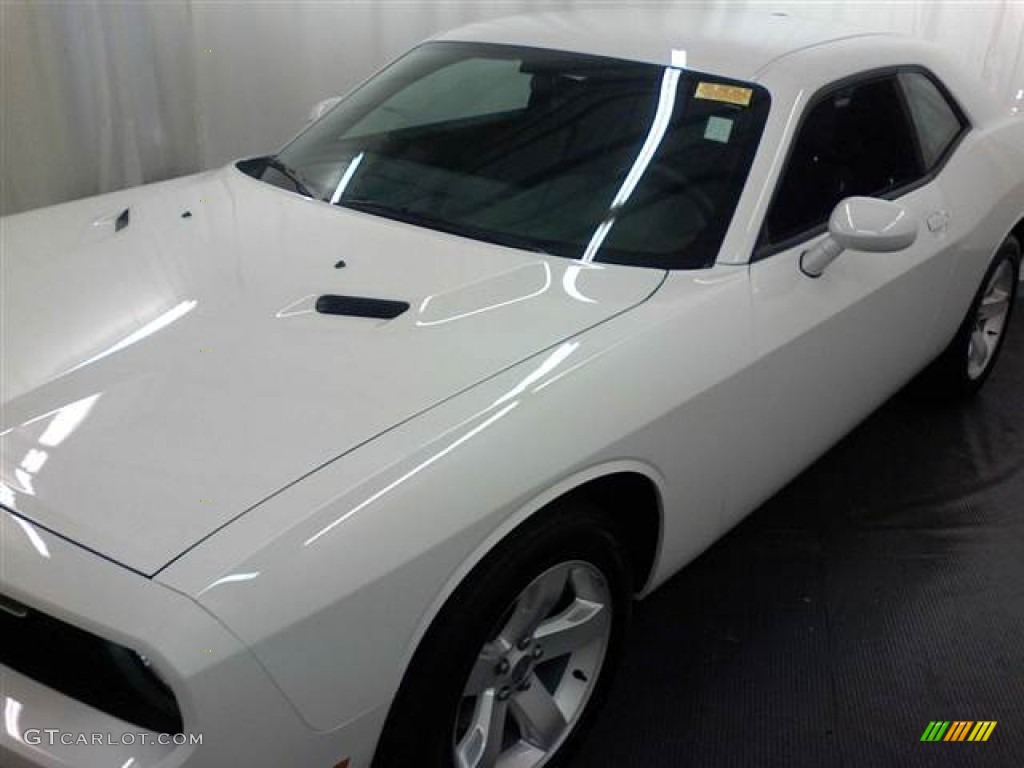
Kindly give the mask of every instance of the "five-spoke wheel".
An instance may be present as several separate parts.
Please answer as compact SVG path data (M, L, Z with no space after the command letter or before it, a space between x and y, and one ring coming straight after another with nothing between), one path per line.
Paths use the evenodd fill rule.
M973 330L970 337L967 366L968 378L976 379L984 375L994 361L996 352L999 348L1011 309L1011 303L1015 295L1016 271L1011 259L1005 259L998 263L996 270L991 273L983 290L981 302L977 305Z
M981 286L956 335L943 352L918 379L919 390L942 399L969 396L979 391L993 369L1004 341L1017 294L1021 256L1020 243L1011 235L1000 246L982 280Z
M470 573L436 618L415 655L390 712L373 768L555 768L563 763L606 693L612 669L620 650L630 610L631 578L615 527L602 511L583 505L548 511L510 535Z
M595 567L581 560L558 564L535 578L509 607L496 634L484 644L464 688L453 735L455 765L459 768L536 768L557 750L588 702L599 675L611 631L612 600L605 580Z

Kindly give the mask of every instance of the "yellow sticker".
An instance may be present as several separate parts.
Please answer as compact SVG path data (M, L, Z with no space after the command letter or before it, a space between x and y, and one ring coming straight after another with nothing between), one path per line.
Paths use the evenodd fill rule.
M718 83L700 82L697 87L695 94L695 98L734 104L745 107L750 105L753 94L753 90L749 88Z

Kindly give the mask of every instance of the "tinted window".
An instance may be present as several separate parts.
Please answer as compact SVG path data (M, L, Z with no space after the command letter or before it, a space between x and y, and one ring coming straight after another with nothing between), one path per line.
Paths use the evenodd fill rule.
M341 206L467 237L579 259L664 268L698 268L714 263L749 172L769 107L769 96L762 88L671 67L544 50L480 44L434 43L418 48L364 86L285 148L276 159L249 160L238 167L263 180Z
M941 160L950 146L959 135L963 127L961 119L946 97L929 77L919 72L905 72L899 76L905 92L907 102L918 136L925 167L930 170Z
M843 87L828 93L813 104L801 126L766 220L763 241L769 244L779 243L823 225L839 201L852 195L880 196L914 181L922 175L916 143L896 78L891 76L873 79Z
M511 60L495 60L480 58L468 58L443 67L397 92L349 130L348 136L365 135L460 119L483 116L525 108L529 102L531 77L520 70L518 62Z

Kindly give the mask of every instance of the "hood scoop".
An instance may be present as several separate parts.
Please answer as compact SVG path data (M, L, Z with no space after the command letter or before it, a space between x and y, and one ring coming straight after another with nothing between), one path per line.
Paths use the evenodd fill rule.
M410 304L402 301L363 297L336 295L321 295L316 301L315 308L317 312L321 314L389 320L398 317L410 308Z
M0 503L26 521L148 576L294 483L318 483L310 473L337 459L360 471L381 456L369 444L376 438L521 362L538 357L523 370L548 365L551 350L649 298L664 279L664 271L623 266L586 264L457 237L307 200L259 182L230 167L212 174L172 181L3 219L3 275L0 279ZM17 622L18 604L0 602L0 616ZM129 225L117 234L113 228L130 201ZM275 523L259 533L268 541L280 533Z

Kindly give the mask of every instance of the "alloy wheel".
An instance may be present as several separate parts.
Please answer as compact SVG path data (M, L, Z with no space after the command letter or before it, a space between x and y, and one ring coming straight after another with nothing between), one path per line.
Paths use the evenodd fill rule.
M553 757L577 723L598 682L612 630L612 594L599 569L583 561L569 561L554 566L535 578L508 607L494 634L482 647L464 686L453 731L453 757L456 768L540 768Z
M1006 258L991 275L976 313L968 347L967 372L968 378L973 381L984 375L994 359L1005 329L1013 293L1015 275L1012 263Z

